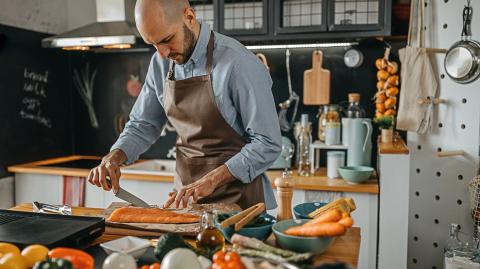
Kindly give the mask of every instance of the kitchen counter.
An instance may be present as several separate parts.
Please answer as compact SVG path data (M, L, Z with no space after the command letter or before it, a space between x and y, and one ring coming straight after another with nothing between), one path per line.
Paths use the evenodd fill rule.
M359 253L361 237L360 236L360 228L353 227L349 229L345 235L337 238L326 252L321 255L318 255L315 259L315 264L342 262L348 263L356 267L358 262ZM87 216L100 216L104 209L99 208L72 207L72 215ZM122 235L113 234L109 232L109 227L106 227L105 233L91 244L94 245L122 237ZM10 209L12 210L30 212L32 212L32 204L22 204ZM190 243L194 242L194 238L187 238ZM268 243L274 241L272 234L272 237L268 239Z
M294 188L302 190L331 191L346 192L365 193L378 194L379 191L377 179L375 175L368 181L363 184L349 184L342 179L328 179L326 175L326 168L321 168L312 176L306 177L300 176L294 171L292 177L294 181ZM51 165L68 161L79 160L96 160L100 161L101 158L96 156L90 156L72 155L74 156L63 157L16 165L8 167L8 171L14 173L21 173L42 174L55 175L70 176L87 177L90 169L57 167ZM136 174L122 173L122 180L129 180L152 181L161 182L173 182L173 176L144 175ZM274 187L274 179L283 173L278 170L270 170L266 173Z
M382 143L381 140L381 136L378 137L378 153L381 154L409 154L409 149L402 137L400 137L397 133L394 138L392 143Z

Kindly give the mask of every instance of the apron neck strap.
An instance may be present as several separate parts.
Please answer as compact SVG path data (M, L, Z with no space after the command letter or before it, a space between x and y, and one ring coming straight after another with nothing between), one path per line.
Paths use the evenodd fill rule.
M214 40L214 34L212 30L210 35L209 42L207 48L207 74L211 74L213 62L213 58Z
M213 63L213 59L214 39L214 34L212 30L211 33L208 44L207 49L207 61L206 66L207 70L207 74L211 74ZM170 60L169 66L168 77L168 78L173 80L174 79L175 71L175 64L173 60Z

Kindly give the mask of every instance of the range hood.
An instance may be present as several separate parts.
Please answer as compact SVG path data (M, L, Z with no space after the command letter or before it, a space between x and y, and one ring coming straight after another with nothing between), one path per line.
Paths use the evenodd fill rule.
M135 0L95 0L96 8L96 22L58 35L43 39L42 42L42 47L57 48L61 48L67 50L87 50L98 47L108 49L123 49L130 48L136 44L144 44L136 28L134 20L134 12Z

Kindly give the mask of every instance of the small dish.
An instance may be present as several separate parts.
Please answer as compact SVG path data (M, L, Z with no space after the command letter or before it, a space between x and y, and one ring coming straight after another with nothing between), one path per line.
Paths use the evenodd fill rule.
M127 236L114 240L110 241L100 244L100 245L105 251L109 255L112 253L117 252L127 254L132 256L136 259L142 256L151 245L149 240L144 239L132 236Z
M261 213L257 218L252 221L256 222L261 221L261 223L252 225L248 224L241 229L239 231L235 232L233 227L231 226L224 228L220 227L221 220L218 219L218 215L215 219L215 225L223 234L226 239L230 242L231 237L234 233L237 233L244 236L257 238L262 241L266 240L272 232L272 225L276 222L276 218L266 213ZM237 211L235 212L229 213L224 216L225 219L239 212ZM261 220L258 219L261 218Z
M368 180L372 174L374 170L374 168L367 166L344 166L346 167L342 167L338 168L340 174L345 181L350 184L359 184L364 182Z
M305 203L302 203L295 206L294 205L293 211L296 219L310 219L312 218L307 215L310 213L323 206L327 204L328 203L316 202L309 202Z

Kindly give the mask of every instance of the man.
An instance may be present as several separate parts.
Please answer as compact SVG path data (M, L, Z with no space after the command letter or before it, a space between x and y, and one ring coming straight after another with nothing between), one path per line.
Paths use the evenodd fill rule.
M168 119L178 133L176 162L175 191L171 192L164 206L168 207L174 203L177 208L181 205L186 206L190 199L194 202L205 203L225 202L236 203L243 208L265 201L267 209L275 208L276 204L271 185L264 173L279 155L281 136L273 98L271 91L272 82L268 72L258 59L242 45L233 39L210 30L207 24L198 22L187 0L138 0L135 9L136 26L145 42L154 46L158 53L153 54L143 88L130 114L130 120L109 154L104 157L100 165L90 171L88 181L107 191L111 189L105 178L109 176L115 193L119 190L120 165L133 162L157 140Z

